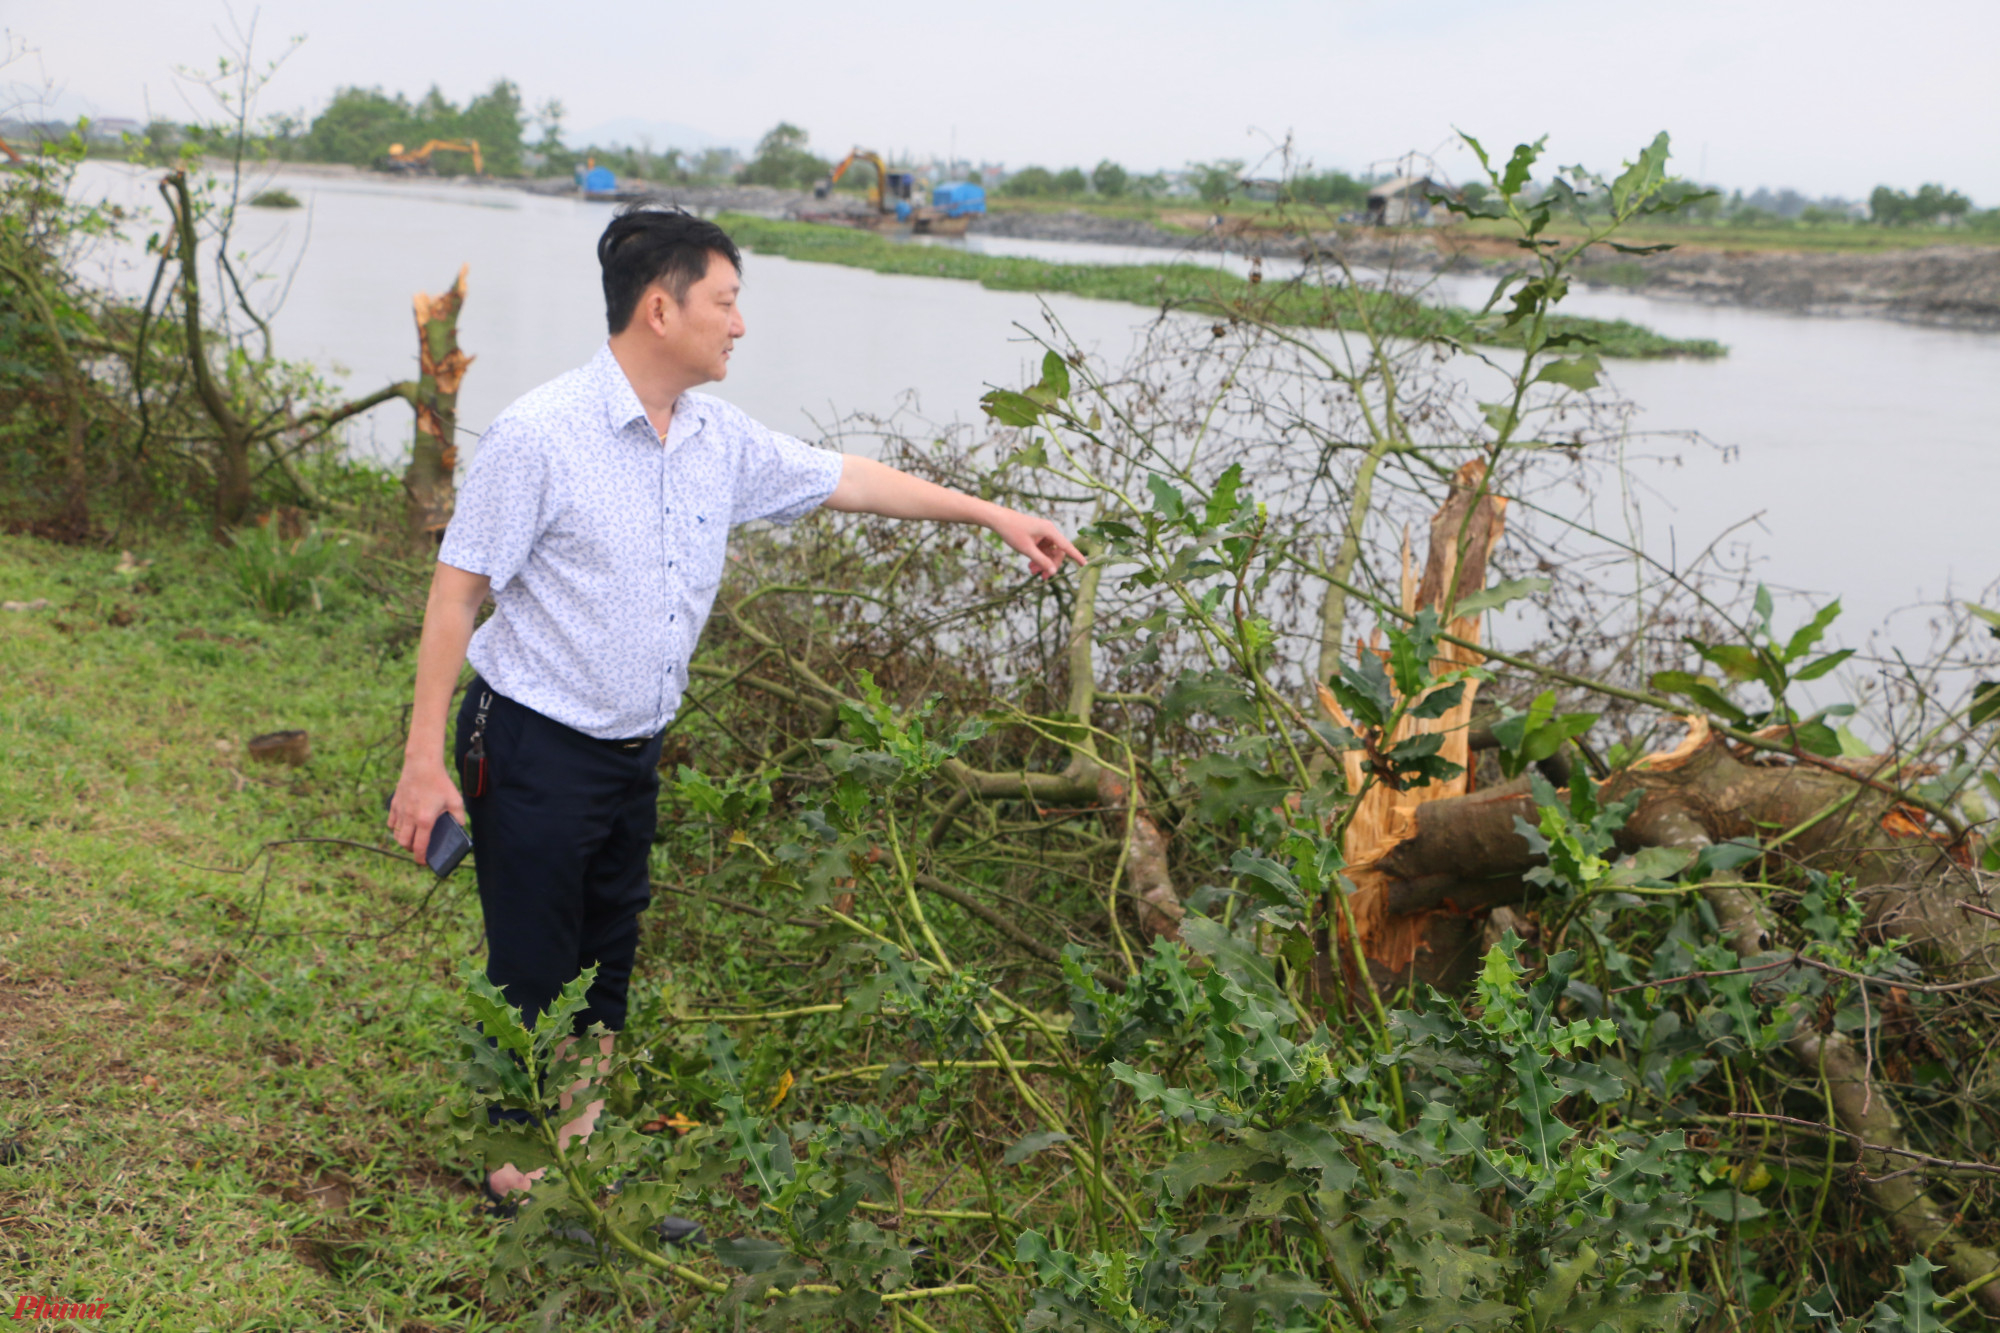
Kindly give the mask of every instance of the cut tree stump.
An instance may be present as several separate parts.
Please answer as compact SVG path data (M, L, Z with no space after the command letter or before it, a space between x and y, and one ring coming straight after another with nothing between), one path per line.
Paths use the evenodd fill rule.
M1355 890L1348 903L1371 974L1365 981L1382 988L1400 985L1411 977L1443 986L1476 963L1481 922L1456 903L1440 900L1423 907L1396 910L1397 876L1383 864L1416 833L1421 813L1441 803L1465 799L1471 787L1470 727L1478 682L1468 681L1459 704L1433 720L1406 717L1386 744L1433 732L1442 735L1440 755L1462 769L1456 778L1400 790L1378 782L1363 795L1342 847ZM1505 500L1485 490L1485 466L1474 460L1457 469L1449 496L1432 520L1423 575L1415 576L1407 533L1403 550L1402 608L1412 614L1450 602L1454 604L1484 588L1489 557L1504 531ZM1322 996L1334 996L1333 959L1338 957L1348 993L1357 981L1343 925L1322 932L1318 983ZM1478 651L1443 642L1431 668L1439 674L1483 662ZM1454 636L1476 642L1481 634L1481 615L1454 618L1444 629ZM1365 776L1363 754L1351 750L1341 756L1350 790L1360 790ZM1323 685L1319 700L1335 722L1352 727L1351 721ZM1379 642L1357 645L1357 653L1382 653Z
M462 266L450 289L434 297L420 291L412 298L419 342L420 377L413 400L415 426L411 460L404 479L413 530L440 542L454 508L456 399L462 380L473 359L458 347L456 324L464 300L468 266Z
M251 737L247 744L248 754L253 760L266 763L281 763L296 767L305 765L310 759L310 734L304 730L284 730Z

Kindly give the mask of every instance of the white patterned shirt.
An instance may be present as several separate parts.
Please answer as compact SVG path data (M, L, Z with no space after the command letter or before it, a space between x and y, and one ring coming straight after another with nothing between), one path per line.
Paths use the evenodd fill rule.
M604 740L657 733L674 715L688 684L687 669L723 574L727 528L757 519L788 523L824 503L840 480L843 457L766 428L727 402L696 392L682 394L663 444L607 344L589 363L531 391L509 406L483 434L439 552L440 562L490 578L496 610L470 641L469 661L494 691L585 734Z

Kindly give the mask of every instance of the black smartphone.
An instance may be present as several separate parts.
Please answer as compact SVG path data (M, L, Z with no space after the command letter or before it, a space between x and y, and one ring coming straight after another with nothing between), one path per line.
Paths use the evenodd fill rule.
M439 813L432 827L425 858L428 866L438 878L448 877L453 872L472 848L471 840L452 815L447 811Z

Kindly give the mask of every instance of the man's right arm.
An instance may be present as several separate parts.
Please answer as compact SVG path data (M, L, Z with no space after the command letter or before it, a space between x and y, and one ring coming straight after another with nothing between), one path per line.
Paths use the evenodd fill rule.
M399 844L423 862L432 826L440 813L449 809L462 825L466 819L462 798L444 759L446 719L480 606L488 594L490 578L439 562L435 568L419 646L413 712L401 775L387 821Z

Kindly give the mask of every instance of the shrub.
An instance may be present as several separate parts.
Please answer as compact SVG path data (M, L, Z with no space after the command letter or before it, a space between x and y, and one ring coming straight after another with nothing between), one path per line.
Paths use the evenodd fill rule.
M346 561L348 541L330 541L318 527L310 528L297 538L287 540L281 532L282 522L274 518L259 525L249 526L234 532L227 560L241 592L254 609L280 619L309 607L316 612L324 609L324 594Z
M831 165L810 152L808 133L804 130L787 122L781 122L760 139L755 157L742 171L740 178L744 183L787 188L807 188L830 172Z
M1030 166L1010 174L1001 188L1005 194L1020 197L1044 197L1054 192L1054 174L1041 166Z

